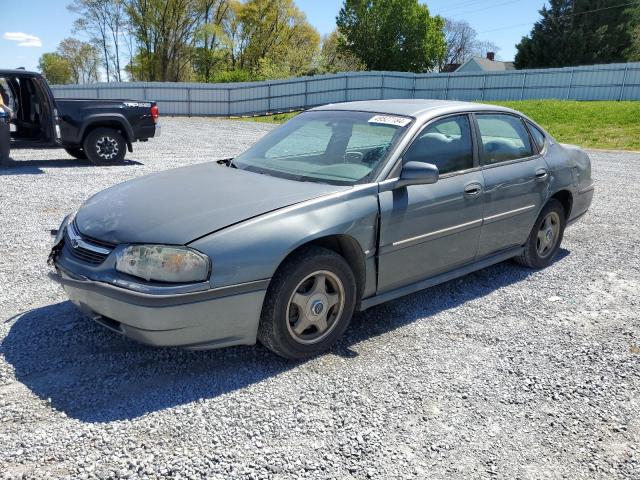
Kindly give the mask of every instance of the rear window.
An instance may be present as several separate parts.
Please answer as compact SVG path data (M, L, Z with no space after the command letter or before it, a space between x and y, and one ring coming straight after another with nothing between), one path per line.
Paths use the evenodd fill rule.
M489 165L506 161L520 159L532 156L532 146L527 132L523 123L519 118L512 115L500 114L478 114L476 118L480 133L483 150L483 165Z
M529 129L539 151L541 151L544 147L546 137L542 131L535 126L529 122L527 122Z

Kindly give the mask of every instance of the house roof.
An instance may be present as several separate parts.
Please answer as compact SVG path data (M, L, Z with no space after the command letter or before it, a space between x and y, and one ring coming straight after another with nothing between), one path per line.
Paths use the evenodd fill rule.
M515 69L514 62L493 61L486 58L480 57L473 57L470 59L457 69L459 70L470 62L475 61L484 71L500 71L513 70Z
M461 65L462 64L456 63L451 63L449 64L445 64L442 68L440 72L441 73L449 73L453 72L458 69Z

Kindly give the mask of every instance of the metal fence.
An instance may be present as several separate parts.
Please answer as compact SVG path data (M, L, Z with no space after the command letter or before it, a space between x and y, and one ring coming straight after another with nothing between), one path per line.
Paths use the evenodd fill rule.
M568 68L490 72L441 74L437 73L418 74L395 72L355 72L295 78L289 80L224 84L152 82L134 82L52 86L56 98L83 98L153 100L158 102L161 113L172 115L240 116L282 112L304 109L323 104L359 100L411 98L480 101L500 101L534 99L607 100L640 100L640 63L626 63Z

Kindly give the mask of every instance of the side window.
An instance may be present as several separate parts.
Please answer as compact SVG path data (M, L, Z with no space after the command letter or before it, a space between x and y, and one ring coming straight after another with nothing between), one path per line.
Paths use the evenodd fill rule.
M423 130L404 155L404 161L419 161L436 165L439 170L440 174L444 174L473 168L473 146L468 116L463 115L454 117L450 117L434 122Z
M488 165L510 160L525 158L533 155L532 146L527 132L521 120L517 117L511 115L497 114L478 114L476 116L483 147L483 164Z
M529 122L527 122L528 127L531 134L540 152L544 147L546 137L543 132L542 132L535 126Z

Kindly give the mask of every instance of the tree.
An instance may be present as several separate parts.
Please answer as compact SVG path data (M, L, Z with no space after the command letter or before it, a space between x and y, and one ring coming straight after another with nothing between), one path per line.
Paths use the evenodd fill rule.
M622 62L627 60L632 42L633 18L628 9L617 7L606 0L550 0L549 5L540 10L541 19L535 24L529 36L523 37L517 48L515 62L516 68L536 68L559 67L592 64Z
M126 18L124 0L74 0L67 8L79 16L74 22L74 32L84 32L88 34L92 41L100 47L103 66L106 72L106 81L114 80L121 81L120 48L121 35L125 30L125 24Z
M111 59L112 60L115 73L114 77L120 82L122 79L121 71L122 73L121 63L120 44L121 40L127 33L125 5L123 0L111 0L108 4L106 12L107 26L111 35L111 40L113 47L113 55Z
M98 66L100 62L99 54L97 48L92 44L72 38L66 38L58 45L57 54L67 61L71 70L73 84L97 82L99 78Z
M87 33L99 50L103 69L111 79L121 80L121 71L126 71L130 80L155 81L210 81L240 79L250 80L280 78L308 74L320 69L320 36L292 0L73 0L69 9L79 15L74 28ZM123 67L120 52L128 52L129 61Z
M227 49L228 44L225 31L225 26L233 12L230 2L226 0L202 0L199 7L201 11L201 20L196 32L196 46L193 63L198 80L211 81L217 70L225 68L229 57Z
M55 84L59 85L72 83L73 77L71 66L68 60L57 53L52 52L42 54L39 60L38 67L39 69L50 84Z
M445 45L445 54L440 65L440 71L446 64L462 64L474 56L482 57L486 57L487 51L496 52L500 49L491 42L478 40L477 33L468 22L446 19L444 27Z
M340 47L340 43L344 41L338 31L336 29L328 35L324 37L322 44L320 55L320 72L333 73L364 70L366 65L355 55L349 51L343 51Z
M343 51L352 53L362 60L369 70L390 70L420 72L432 69L441 63L445 53L445 41L443 32L444 20L440 17L431 17L428 8L416 0L346 0L337 17L337 26L344 40L340 42Z
M628 11L630 19L631 30L630 28L631 44L625 53L628 61L640 61L640 4L635 7L631 7Z
M288 72L287 76L303 74L308 70L319 48L320 36L316 30L308 23L304 14L297 8L292 0L249 0L242 4L235 3L235 34L237 40L234 56L237 60L239 68L255 72L259 69L261 64L279 65L280 73Z
M190 80L192 76L192 67L193 53L195 49L196 28L199 24L202 14L199 8L201 0L129 0L127 10L135 37L140 45L140 52L130 68L136 72L136 78L151 81L181 81Z

